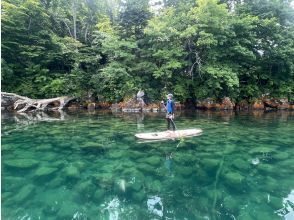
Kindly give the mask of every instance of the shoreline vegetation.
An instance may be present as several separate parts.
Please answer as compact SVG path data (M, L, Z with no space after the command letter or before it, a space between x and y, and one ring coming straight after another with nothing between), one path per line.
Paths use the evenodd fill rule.
M293 1L257 0L166 0L162 1L136 0L101 1L97 0L57 0L2 0L1 5L1 49L2 53L1 62L1 81L2 91L19 94L35 100L66 96L74 97L78 100L77 104L72 103L71 107L101 108L116 107L110 105L117 103L116 108L129 111L161 109L159 103L168 93L172 93L182 108L227 109L293 109L294 67L294 18ZM145 90L147 107L128 106L128 101L139 90Z

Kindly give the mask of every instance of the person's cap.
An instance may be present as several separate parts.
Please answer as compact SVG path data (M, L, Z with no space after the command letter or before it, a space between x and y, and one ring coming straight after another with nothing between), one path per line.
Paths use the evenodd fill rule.
M172 94L168 94L167 97L173 97L173 95Z

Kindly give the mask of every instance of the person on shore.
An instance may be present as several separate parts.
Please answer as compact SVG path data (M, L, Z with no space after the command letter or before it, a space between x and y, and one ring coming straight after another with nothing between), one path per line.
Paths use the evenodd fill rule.
M165 107L166 111L167 129L169 132L172 131L174 132L176 129L175 125L173 121L174 117L174 109L175 111L174 101L172 100L173 96L172 94L168 94L167 96L167 100L165 104L163 100L162 103Z

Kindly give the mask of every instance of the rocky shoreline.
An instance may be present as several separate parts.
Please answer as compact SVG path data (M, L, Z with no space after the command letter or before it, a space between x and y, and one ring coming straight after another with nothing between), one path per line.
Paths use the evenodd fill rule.
M290 102L286 99L263 98L257 99L254 101L250 102L243 100L237 103L233 102L230 98L226 97L219 101L209 98L200 101L200 100L193 103L189 102L184 103L176 102L175 103L176 110L214 110L218 111L227 110L237 111L266 110L294 110L294 103ZM72 104L67 107L71 109L77 108L76 109L82 108L91 110L92 109L111 109L112 111L131 112L164 112L165 110L160 102L145 104L143 105L139 102L135 100L130 101L111 104L113 103L98 103L92 102L81 104Z
M240 111L247 110L245 111L256 110L294 110L294 102L292 102L287 99L281 99L271 98L266 96L262 96L261 98L256 99L253 101L242 100L238 102L232 101L229 97L225 97L220 100L209 98L203 100L180 102L175 101L175 106L177 111L182 110L198 110L196 109L205 110L229 110ZM134 97L122 102L117 103L88 101L79 101L73 98L67 103L63 105L64 109L85 109L92 110L99 109L126 112L165 112L164 106L159 102L161 101L145 103L143 97L134 96ZM15 111L19 110L15 106L15 100L10 96L6 96L1 93L1 110ZM56 110L62 104L57 101L52 101L46 110ZM33 111L39 109L32 109Z

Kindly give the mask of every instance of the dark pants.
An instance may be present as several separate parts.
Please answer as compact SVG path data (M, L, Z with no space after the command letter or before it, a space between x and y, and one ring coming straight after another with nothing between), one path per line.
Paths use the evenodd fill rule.
M172 119L169 118L169 114L168 113L166 117L167 123L167 129L170 130L171 130L171 128L172 126L172 130L175 131L176 129L175 130L175 125Z

